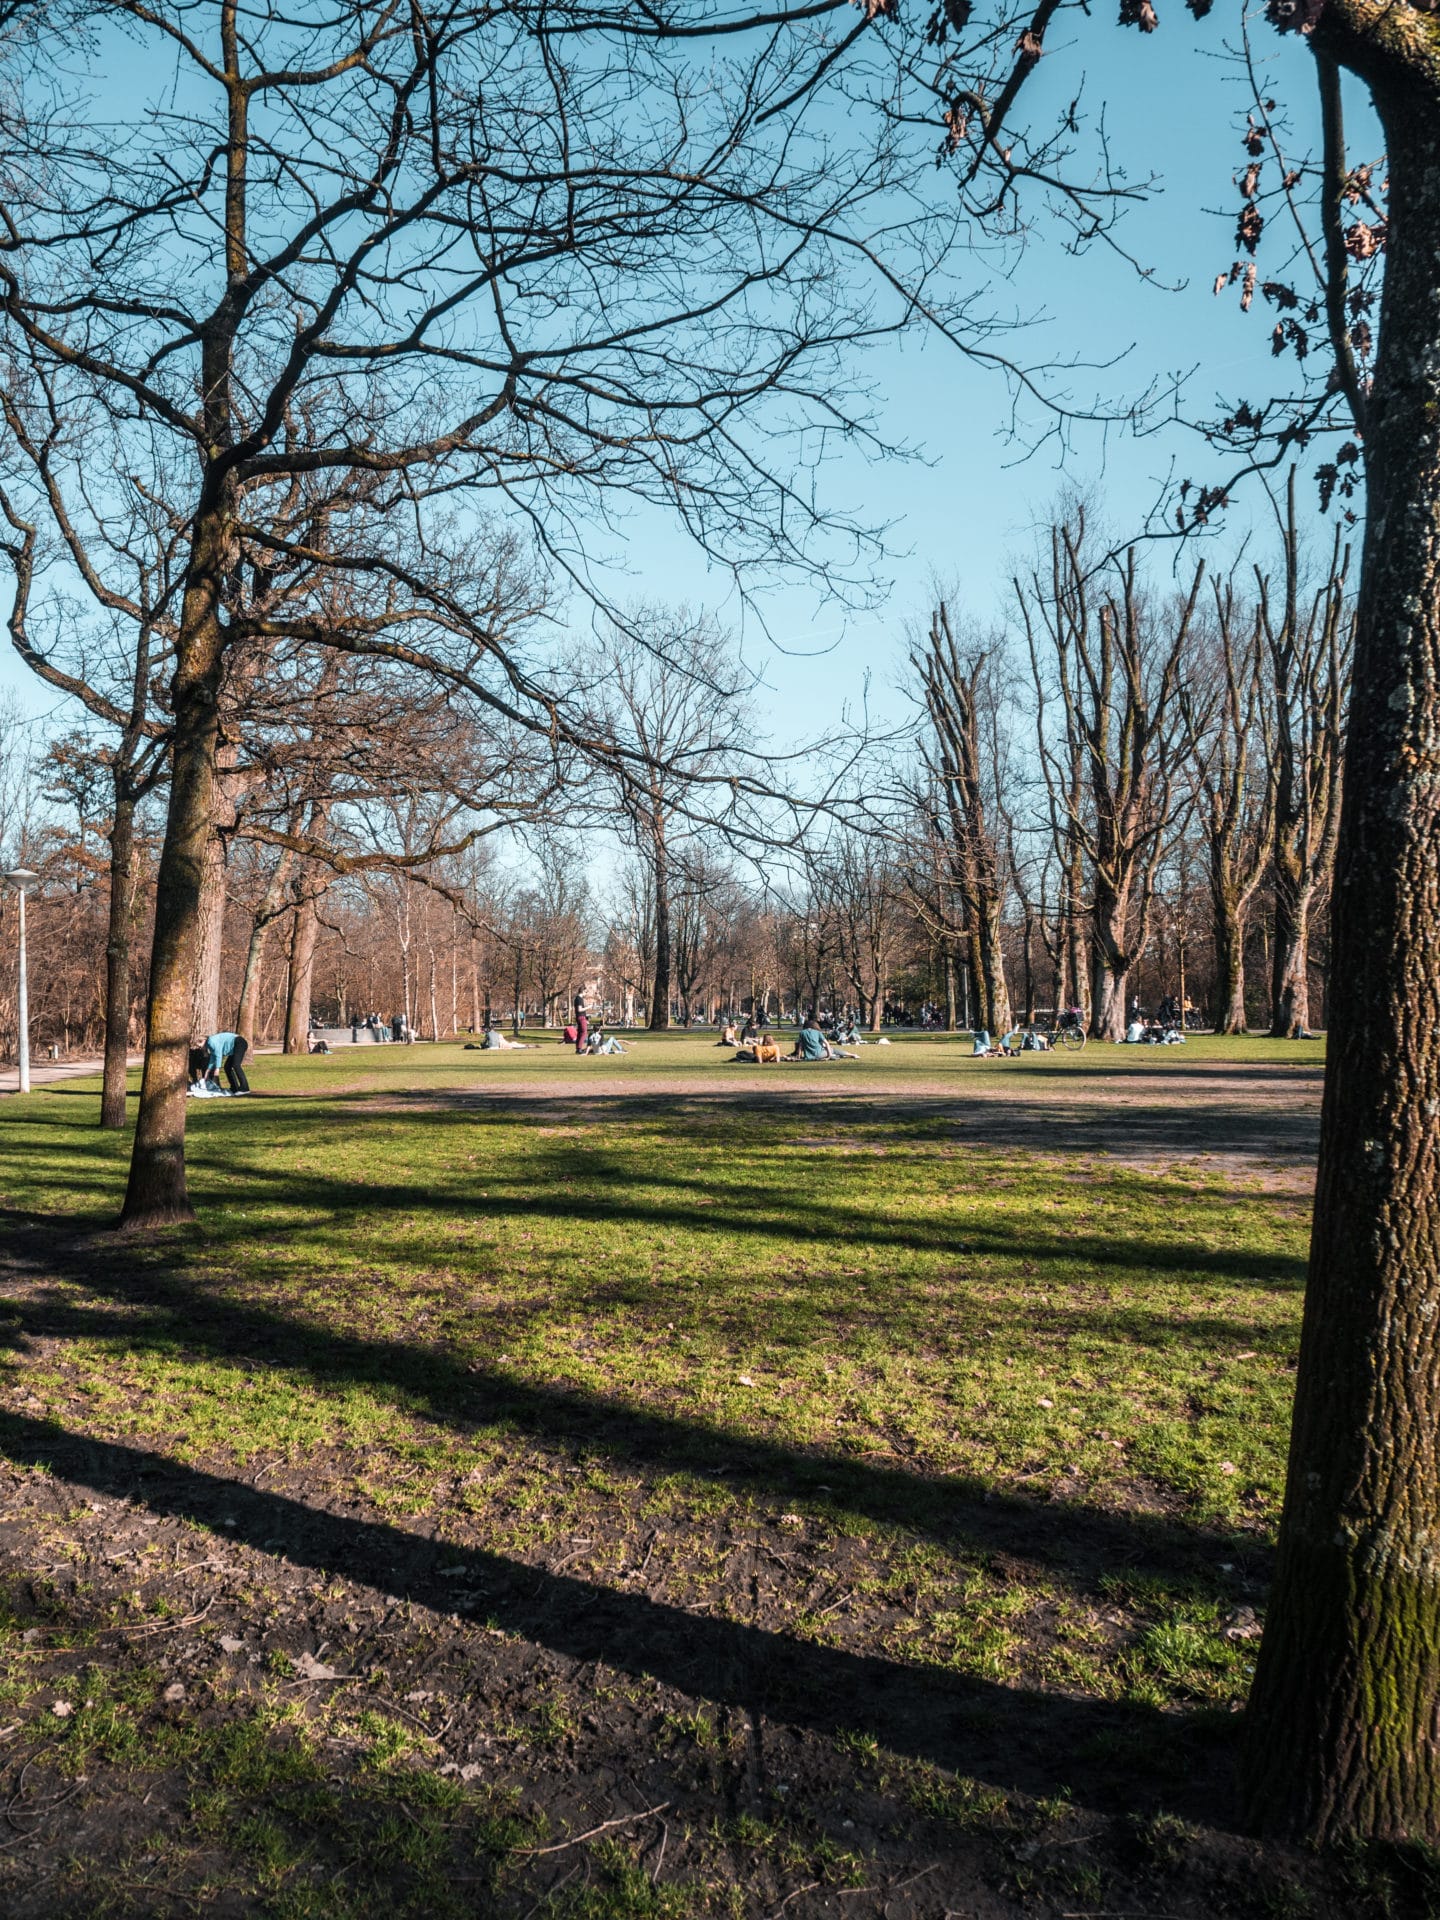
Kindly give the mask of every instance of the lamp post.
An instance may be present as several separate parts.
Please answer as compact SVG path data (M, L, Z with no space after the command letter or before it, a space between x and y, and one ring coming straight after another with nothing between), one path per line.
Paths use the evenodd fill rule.
M18 1091L23 1094L30 1092L29 1034L28 1029L28 991L26 945L26 890L38 884L39 875L31 869L18 868L3 873L3 880L17 890L19 907L18 962Z

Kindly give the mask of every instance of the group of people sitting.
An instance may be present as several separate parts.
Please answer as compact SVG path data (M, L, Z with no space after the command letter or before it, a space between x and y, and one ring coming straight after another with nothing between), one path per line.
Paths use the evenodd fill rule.
M249 1094L250 1088L243 1063L249 1049L246 1038L233 1032L218 1032L210 1035L202 1045L190 1048L188 1093L193 1096L208 1097ZM222 1088L219 1079L223 1068L228 1085Z
M753 1014L742 1032L737 1034L733 1022L727 1022L718 1045L737 1047L735 1062L755 1064L777 1064L783 1061L817 1062L859 1058L856 1053L824 1033L814 1012L806 1016L797 1033L793 1049L785 1055L762 1018L758 1020Z
M1050 1051L1052 1044L1049 1034L1033 1024L1010 1029L996 1045L987 1029L976 1029L973 1035L973 1057L999 1057L1012 1058L1028 1051Z

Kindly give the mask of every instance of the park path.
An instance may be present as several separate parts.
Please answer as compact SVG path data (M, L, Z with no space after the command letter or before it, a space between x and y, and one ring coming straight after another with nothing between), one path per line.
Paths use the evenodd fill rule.
M31 1083L34 1088L71 1078L99 1075L103 1070L103 1059L97 1056L59 1062L31 1062ZM14 1095L18 1090L18 1069L8 1065L3 1071L4 1078L0 1083L0 1095ZM127 1055L127 1067L140 1066L144 1055L138 1052Z

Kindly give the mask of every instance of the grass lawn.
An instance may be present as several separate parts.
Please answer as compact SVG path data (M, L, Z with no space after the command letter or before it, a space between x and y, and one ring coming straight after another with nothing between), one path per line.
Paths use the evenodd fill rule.
M539 1915L1384 1914L1429 1912L1439 1883L1423 1858L1305 1862L1232 1833L1230 1750L1262 1614L1298 1329L1321 1046L1250 1041L974 1062L963 1043L902 1038L845 1067L742 1069L705 1038L644 1036L618 1061L418 1045L254 1062L252 1100L190 1103L190 1170L199 1228L134 1242L112 1236L129 1141L96 1130L97 1094L78 1081L0 1104L0 1313L4 1318L0 1754L12 1830L0 1844L0 1910L8 1914Z

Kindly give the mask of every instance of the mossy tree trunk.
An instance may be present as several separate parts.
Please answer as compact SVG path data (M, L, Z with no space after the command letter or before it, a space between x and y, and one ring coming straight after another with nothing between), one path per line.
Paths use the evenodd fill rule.
M1330 0L1315 41L1368 82L1384 123L1390 176L1389 247L1381 331L1366 437L1368 508L1334 899L1330 1039L1313 1237L1288 1477L1274 1588L1246 1728L1246 1795L1256 1825L1325 1842L1345 1834L1434 1842L1440 1838L1440 1171L1440 21L1403 3L1391 8Z

